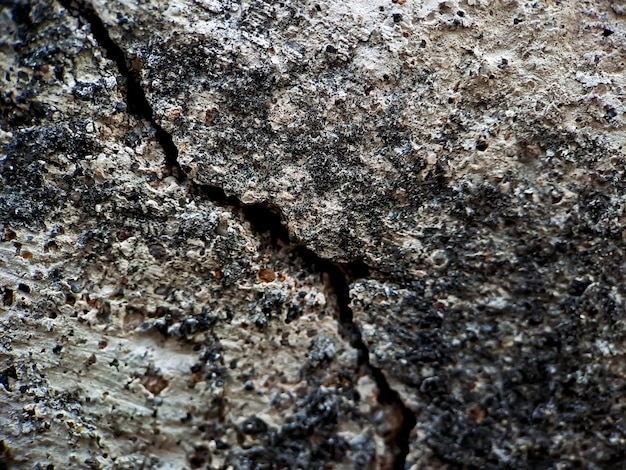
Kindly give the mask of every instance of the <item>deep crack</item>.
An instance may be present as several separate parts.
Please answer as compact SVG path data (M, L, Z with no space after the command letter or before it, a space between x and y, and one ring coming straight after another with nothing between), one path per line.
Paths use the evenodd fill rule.
M326 295L335 300L335 312L340 334L357 352L358 362L357 367L375 381L379 391L378 402L387 409L389 431L385 438L389 454L384 468L403 469L408 454L410 433L416 424L415 415L406 406L398 393L391 387L382 370L370 363L369 349L363 340L360 329L354 320L350 302L349 284L355 280L367 277L371 270L363 261L340 263L320 256L305 246L292 240L279 207L268 203L245 204L235 196L229 195L219 186L196 184L189 179L178 162L178 150L170 134L159 125L136 72L129 66L126 55L120 46L115 43L94 7L85 1L59 0L62 6L89 24L94 37L109 59L115 62L121 75L126 79L126 104L130 113L149 122L156 132L155 136L165 154L165 165L179 183L188 185L192 194L235 212L240 212L257 234L269 233L272 241L276 246L280 243L291 247L312 270L322 275L326 289Z

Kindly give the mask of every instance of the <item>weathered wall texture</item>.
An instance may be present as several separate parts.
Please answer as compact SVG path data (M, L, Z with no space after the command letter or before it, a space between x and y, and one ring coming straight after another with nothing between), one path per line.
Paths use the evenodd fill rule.
M568 1L465 0L242 1L226 0L131 1L11 0L0 6L0 171L0 469L137 469L618 468L626 460L625 171L626 4L620 0Z

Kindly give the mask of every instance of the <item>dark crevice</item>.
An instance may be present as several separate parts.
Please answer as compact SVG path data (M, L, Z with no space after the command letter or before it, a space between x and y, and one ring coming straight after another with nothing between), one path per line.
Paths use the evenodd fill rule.
M116 63L120 73L126 80L126 99L129 112L149 122L156 131L155 135L165 154L165 165L178 182L187 185L192 195L241 214L257 234L268 234L275 246L289 246L306 264L313 271L323 275L327 296L334 300L334 306L341 336L357 351L359 369L374 380L379 390L378 401L386 410L391 425L389 435L385 436L389 452L385 468L404 469L406 458L409 451L409 435L416 423L415 415L405 406L397 392L391 387L382 370L370 363L369 349L363 340L360 329L354 320L350 302L349 285L356 280L368 277L373 270L360 260L344 263L340 263L321 257L310 249L292 240L280 208L273 204L245 204L235 196L229 195L219 186L196 184L189 180L178 162L178 150L170 134L157 123L151 106L136 73L129 65L125 53L111 38L105 25L93 7L84 1L58 0L65 8L90 25L93 36L105 52L107 57Z
M358 263L351 263L347 265L340 265L329 260L321 258L308 250L313 258L312 262L314 266L326 274L329 293L334 294L337 304L338 321L341 335L348 340L351 346L358 351L358 366L374 380L379 391L378 402L387 409L387 416L390 426L390 433L386 437L388 449L391 455L387 456L390 460L384 463L387 468L404 469L409 449L410 432L416 426L416 417L404 404L400 396L390 385L382 370L370 363L369 349L363 340L359 326L354 322L352 309L350 307L350 294L349 290L350 280L354 274L350 271L356 268L361 275L363 266Z
M155 120L153 110L146 96L137 73L130 67L125 53L111 38L105 25L92 5L84 1L78 2L71 0L59 0L60 4L79 19L86 21L90 26L92 34L109 59L115 62L121 75L126 79L126 102L128 111L132 114L149 122L155 130L155 136L164 151L166 165L179 182L186 179L178 162L178 150L170 134L161 127Z

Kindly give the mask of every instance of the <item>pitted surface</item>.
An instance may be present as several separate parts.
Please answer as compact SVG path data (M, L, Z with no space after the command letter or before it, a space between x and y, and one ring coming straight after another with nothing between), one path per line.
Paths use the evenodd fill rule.
M624 12L619 2L411 1L277 3L200 0L163 3L94 2L93 11L128 62L125 72L115 64L90 23L67 2L15 2L2 9L3 100L0 117L2 149L0 275L0 392L6 405L0 411L0 463L11 468L285 468L392 468L403 438L410 442L406 464L413 468L606 468L623 462L624 246ZM265 232L258 220L280 212L279 233L290 232L290 240ZM147 101L145 109L134 107L133 76ZM403 429L402 409L418 420L414 430ZM163 149L163 135L174 147Z

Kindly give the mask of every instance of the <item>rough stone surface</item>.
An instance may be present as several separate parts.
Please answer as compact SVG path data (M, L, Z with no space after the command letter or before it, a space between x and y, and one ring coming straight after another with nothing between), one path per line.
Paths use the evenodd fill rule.
M62 2L14 0L0 6L0 145L0 468L164 468L619 468L626 459L624 278L625 134L625 8L622 1L408 0L281 2L215 0ZM346 263L357 261L363 268L352 273Z
M382 439L377 435L375 398L358 392L369 391L367 378L360 378L355 369L356 352L340 338L333 312L328 310L321 277L306 267L288 247L277 251L236 214L205 201L191 199L187 189L163 174L163 155L148 124L129 115L124 108L123 80L97 47L86 28L54 3L43 3L34 8L5 12L2 23L10 27L3 57L7 87L3 118L7 129L3 170L2 300L0 369L2 468L194 468L260 468L264 466L322 468L328 463L366 466L384 458Z
M537 217L555 236L579 204L583 224L600 235L620 228L593 218L588 207L608 204L592 203L600 186L623 169L617 164L624 140L623 91L623 21L613 14L607 2L430 1L278 2L235 2L215 0L136 5L112 1L101 7L103 17L139 72L156 114L181 150L180 161L194 180L220 185L246 202L270 201L280 207L293 234L322 255L348 259L364 257L370 265L412 276L424 261L442 247L430 233L456 238L459 232L487 246L509 235L499 225Z

